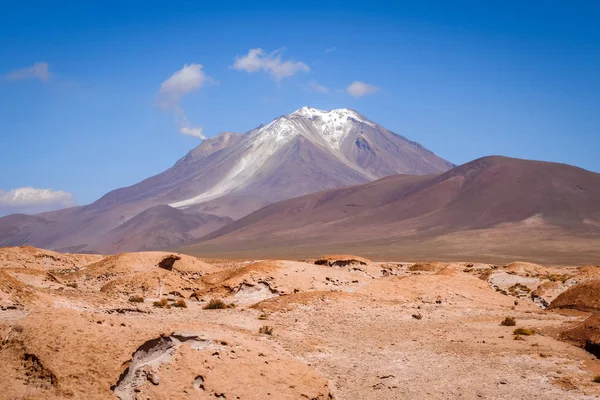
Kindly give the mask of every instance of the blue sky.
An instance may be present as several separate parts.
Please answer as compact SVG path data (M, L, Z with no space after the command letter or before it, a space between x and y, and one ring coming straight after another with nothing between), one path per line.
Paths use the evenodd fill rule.
M18 209L14 189L25 187L53 190L44 194L36 191L28 195L64 205L89 203L112 189L133 184L168 168L202 140L179 132L183 120L190 131L200 125L207 138L225 130L243 132L306 105L325 109L350 107L389 129L418 142L456 164L492 154L569 163L600 173L600 1L482 1L307 2L246 2L58 1L13 2L3 5L0 20L0 194L6 201L4 213ZM176 80L161 94L161 85L187 64L192 80L183 89ZM348 93L347 87L357 80L373 91L357 98ZM236 61L258 47L264 51L253 64L247 57L235 69Z

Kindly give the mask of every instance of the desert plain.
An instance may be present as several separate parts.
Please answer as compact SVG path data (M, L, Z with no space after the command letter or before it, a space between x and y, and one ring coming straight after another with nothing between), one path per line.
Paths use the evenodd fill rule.
M547 266L517 261L501 265L464 262L373 261L353 255L337 255L305 260L239 260L205 259L169 252L126 253L109 256L59 253L30 247L0 248L0 397L8 399L270 399L533 399L591 399L600 397L600 383L593 382L600 373L600 324L595 314L600 307L600 266Z

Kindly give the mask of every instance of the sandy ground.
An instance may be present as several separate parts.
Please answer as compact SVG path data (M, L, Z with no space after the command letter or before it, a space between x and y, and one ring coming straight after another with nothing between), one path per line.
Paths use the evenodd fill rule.
M548 267L527 263L501 265L454 263L377 262L339 255L317 265L315 261L201 260L192 257L159 252L126 254L112 257L64 255L28 248L0 249L0 398L149 399L195 398L256 399L477 399L588 399L600 397L600 384L592 382L600 372L599 359L579 347L558 339L559 333L580 323L592 313L569 309L545 309L563 291L598 277L599 267ZM222 300L223 309L205 309L212 299ZM503 326L499 323L507 316L515 317L516 326ZM515 328L531 328L533 335L513 335ZM175 255L172 265L161 263ZM153 305L162 299L167 308ZM175 307L178 301L187 308Z

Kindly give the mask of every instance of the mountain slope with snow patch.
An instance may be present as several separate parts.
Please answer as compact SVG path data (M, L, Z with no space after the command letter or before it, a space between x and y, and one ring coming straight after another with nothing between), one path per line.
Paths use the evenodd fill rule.
M173 208L185 211L185 218L198 214L193 232L205 232L201 225L215 219L210 216L238 219L269 204L282 200L326 189L365 183L394 174L424 175L449 170L453 165L421 146L376 124L353 110L341 109L326 111L304 107L292 113L276 118L268 124L242 134L226 132L204 141L169 169L134 185L112 191L90 205L41 214L40 219L0 218L0 232L18 232L12 238L0 236L0 242L9 245L27 244L47 248L71 251L89 251L98 249L98 244L114 243L113 237L118 228L146 210L159 205L168 205ZM184 224L178 223L166 227L169 237L191 239L189 231L182 231ZM172 215L182 216L169 209L161 209L161 225ZM137 235L132 226L155 226L153 222L128 225L127 236ZM138 235L135 242L143 244L143 238ZM146 213L139 218L146 218L155 214ZM138 250L120 246L118 250ZM102 246L104 252L113 250Z

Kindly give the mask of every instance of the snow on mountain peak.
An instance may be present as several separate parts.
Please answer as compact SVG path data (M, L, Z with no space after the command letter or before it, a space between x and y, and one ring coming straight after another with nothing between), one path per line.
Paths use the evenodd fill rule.
M342 144L351 131L357 128L356 122L376 126L356 112L349 109L337 109L326 111L308 107L303 107L293 113L276 118L268 124L251 131L240 144L242 151L237 161L220 182L211 188L192 198L169 204L177 208L185 207L216 198L225 194L239 189L247 185L276 152L296 137L301 136L329 153L352 169L357 169L342 153ZM375 179L368 172L356 170L362 175Z
M290 114L291 117L303 117L311 119L321 119L327 122L334 122L332 121L345 122L349 118L353 119L359 122L373 124L355 111L351 109L345 108L329 110L322 110L306 106L305 106Z

